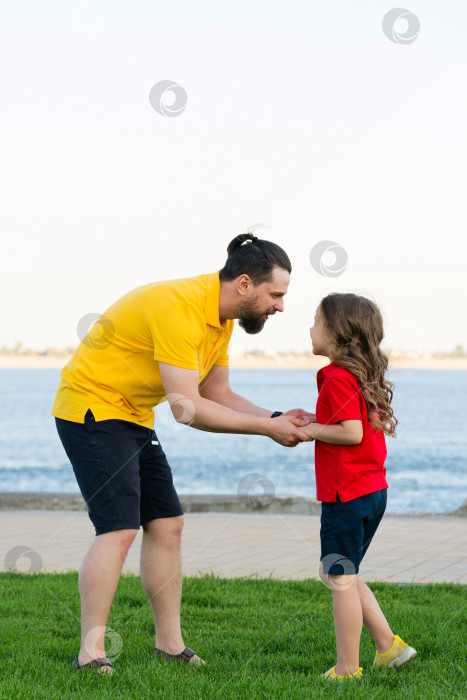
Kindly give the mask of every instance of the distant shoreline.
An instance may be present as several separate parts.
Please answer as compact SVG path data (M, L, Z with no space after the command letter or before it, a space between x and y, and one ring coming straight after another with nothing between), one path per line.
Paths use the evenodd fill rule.
M230 368L235 369L319 369L327 364L326 358L316 358L312 357L287 355L268 357L248 355L244 356L233 356L230 360ZM64 357L48 356L16 356L0 355L0 369L40 369L61 369L71 360L72 355ZM390 369L426 369L449 370L467 370L467 358L446 359L422 358L394 360L390 361Z
M209 512L232 513L278 514L287 515L321 515L321 503L313 498L297 496L277 496L271 501L269 497L259 496L250 500L229 494L179 494L180 502L185 513L205 513ZM34 492L0 492L0 511L9 510L46 511L54 510L69 511L88 510L80 493L52 492ZM416 511L410 511L402 513L387 513L393 517L467 517L467 500L460 507L453 511L442 512Z

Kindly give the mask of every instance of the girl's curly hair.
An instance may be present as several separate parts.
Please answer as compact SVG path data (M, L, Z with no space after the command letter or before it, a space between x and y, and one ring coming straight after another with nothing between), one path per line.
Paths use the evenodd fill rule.
M331 293L322 299L320 306L323 314L326 333L332 346L332 354L331 361L349 370L356 378L365 400L370 424L378 431L382 429L386 435L395 437L398 421L391 407L394 384L384 377L388 367L388 358L379 346L384 336L382 314L377 305L368 298L351 293Z

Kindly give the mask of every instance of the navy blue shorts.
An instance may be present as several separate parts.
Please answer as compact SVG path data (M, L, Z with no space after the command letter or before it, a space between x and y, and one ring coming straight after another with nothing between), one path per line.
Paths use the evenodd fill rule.
M113 419L97 421L89 408L83 424L55 417L57 430L72 467L97 535L120 529L136 529L153 519L180 516L183 511L173 483L171 469L154 430L125 420Z
M368 548L386 509L387 497L387 488L342 503L337 494L337 502L322 502L321 525L320 531L321 545L321 559L324 573L333 575L352 574L358 573L360 563Z

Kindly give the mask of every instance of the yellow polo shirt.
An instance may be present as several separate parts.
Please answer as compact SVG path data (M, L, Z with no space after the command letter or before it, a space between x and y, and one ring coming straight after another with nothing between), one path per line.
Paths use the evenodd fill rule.
M154 429L154 406L166 399L158 362L199 371L199 382L203 379L214 365L228 366L228 346L235 322L231 319L219 322L219 271L190 278L151 283L132 290L113 303L93 325L61 372L61 377L50 415L82 424L87 411L90 407L96 420L121 419Z

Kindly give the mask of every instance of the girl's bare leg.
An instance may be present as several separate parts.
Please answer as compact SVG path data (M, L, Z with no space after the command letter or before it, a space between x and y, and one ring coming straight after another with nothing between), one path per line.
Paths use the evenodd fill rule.
M369 631L376 645L377 652L381 654L386 652L391 648L393 641L393 633L374 595L367 585L357 577L357 589L360 599L363 616L363 622Z
M319 573L321 580L331 589L333 597L333 606L337 653L337 661L335 665L335 671L337 675L353 674L359 667L359 648L363 620L362 607L357 587L357 575L345 575L337 576L324 574L322 565L320 561Z
M340 576L331 576L332 583L333 607L337 652L337 661L335 667L335 671L337 675L353 674L359 667L359 650L363 619L361 602L357 587L357 575L344 575Z

